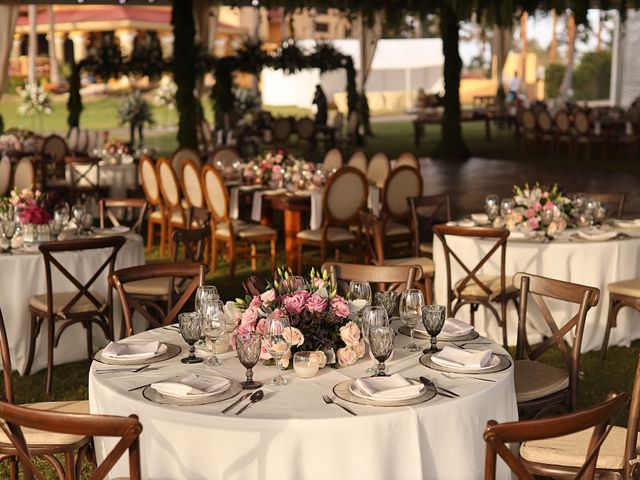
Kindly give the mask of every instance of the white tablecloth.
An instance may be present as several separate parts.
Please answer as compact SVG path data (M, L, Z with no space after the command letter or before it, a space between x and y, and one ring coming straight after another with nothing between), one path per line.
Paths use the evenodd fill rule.
M46 283L44 261L41 252L0 254L0 303L7 331L13 368L23 374L27 359L30 333L29 297L46 293ZM88 281L109 255L111 248L106 250L55 254L63 266L82 282ZM54 364L60 364L86 359L86 337L84 328L78 324L68 328L60 338L60 342L54 353ZM142 239L139 235L129 234L128 239L119 252L116 262L116 269L145 264ZM46 368L47 342L47 326L44 322L37 340L32 372ZM57 270L53 269L53 284L55 292L77 291ZM107 294L106 271L94 284L92 288L105 298ZM99 327L93 326L94 342L96 346L105 344L104 334Z
M557 239L549 243L515 240L509 240L506 257L507 282L518 272L527 272L599 288L601 292L599 304L588 313L581 351L600 350L607 318L609 299L606 284L616 281L640 277L640 238L599 242L564 240ZM490 249L495 241L449 236L447 240L451 247L469 267L473 268ZM611 330L610 345L628 346L632 340L640 338L640 323L637 312L630 309L622 309L618 316L617 327ZM446 304L446 265L441 242L434 238L434 259L436 266L434 288L436 303ZM476 314L476 326L478 331L492 339L501 342L502 334L493 316L481 307ZM546 335L550 334L535 306L530 304L528 334L533 334L532 341L536 340L536 331ZM552 315L561 326L577 312L578 308L557 303L549 302ZM517 314L510 301L508 312L508 332L510 345L515 345L517 333ZM480 270L480 274L499 275L499 253ZM454 282L464 276L464 272L452 258L452 277ZM469 306L464 306L455 317L469 320Z
M321 395L332 394L333 386L344 380L361 376L370 361L367 357L353 366L342 369L325 368L313 379L292 378L292 384L267 393L264 400L248 409L242 416L220 415L220 411L233 401L190 407L163 406L145 400L140 390L129 393L127 389L187 372L211 372L203 365L185 366L179 362L186 351L174 359L157 365L159 370L150 372L97 375L93 371L104 366L94 362L88 381L91 413L124 415L137 414L143 426L141 438L142 477L149 480L248 479L290 480L344 478L376 480L400 479L405 480L431 479L466 480L483 478L485 450L482 434L488 420L511 421L518 419L513 380L513 368L485 376L497 380L493 383L462 378L451 380L419 364L419 354L409 354L398 348L407 342L407 337L398 335L392 360L388 362L391 372L399 372L408 377L428 376L437 384L461 394L457 400L438 396L425 403L409 407L385 408L348 404L359 416L353 417L338 407L324 404ZM221 356L225 363L215 371L234 380L242 380L244 371L232 351ZM158 329L131 337L169 341L186 347L178 332ZM275 368L258 365L253 378L265 382L275 375ZM101 459L115 443L113 439L96 439L97 456ZM112 473L115 477L128 474L128 463L123 459ZM511 478L505 467L501 463L498 478ZM496 344L493 350L502 351Z

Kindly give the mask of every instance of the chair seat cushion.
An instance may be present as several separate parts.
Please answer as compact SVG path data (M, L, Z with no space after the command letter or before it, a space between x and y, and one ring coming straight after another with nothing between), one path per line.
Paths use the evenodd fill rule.
M149 214L149 218L151 219L160 220L162 219L162 214L159 210L155 210Z
M253 237L276 236L277 234L276 230L267 226L255 223L247 222L240 220L233 220L233 228L235 237L243 239L249 239ZM224 223L217 224L215 234L224 237L229 237L230 233L229 232L228 224Z
M83 313L97 311L97 307L86 296L82 296L73 306L68 313ZM56 313L61 312L62 309L78 292L65 292L63 293L53 293L53 309ZM46 312L48 308L47 303L47 296L46 294L31 296L29 303L30 306L38 310ZM99 294L94 291L89 292L102 304L107 303Z
M422 269L424 275L429 274L435 272L435 265L432 259L425 257L407 257L403 258L385 259L384 264L387 265L419 265Z
M400 223L393 221L387 221L385 228L385 233L386 237L410 235L411 231L408 225Z
M630 279L632 280L627 280L611 283L607 285L608 290L612 293L627 296L640 298L640 279Z
M476 276L480 282L491 290L491 294L487 294L480 285L471 279L460 293L464 296L485 297L490 301L500 293L501 283L500 276L480 275L476 275ZM507 279L511 278L507 276L505 280L505 293L509 295L516 293L517 291L516 287ZM454 290L454 296L458 297L458 288L462 281L462 279L455 283Z
M54 445L59 446L77 443L88 437L81 435L67 434L43 431L27 428L22 428L27 444L31 447L43 445ZM64 413L89 414L89 402L85 400L83 401L71 401L45 402L30 404L25 404L21 406L39 410L43 410ZM6 445L11 443L4 433L0 429L0 444Z
M135 295L159 297L167 297L171 287L171 277L157 277L155 278L151 278L130 282L124 285L124 290L131 295Z
M420 243L419 246L419 250L421 254L428 254L432 255L433 253L433 243L428 243L424 242L426 243Z
M546 464L580 468L585 461L591 436L593 432L593 427L585 430L568 435L549 439L530 441L524 442L520 448L520 456L527 461ZM626 428L614 426L606 438L600 450L597 461L597 468L604 469L623 470L626 435ZM637 447L640 447L640 443L636 443Z
M569 387L569 374L564 370L539 362L526 359L524 360L516 360L514 366L515 385L517 402L520 403L542 398L546 396L563 390Z
M327 231L327 240L330 242L348 242L356 240L356 235L352 232L346 229L337 227L329 227ZM322 229L313 230L309 229L301 231L297 234L297 238L305 240L320 242L322 239Z

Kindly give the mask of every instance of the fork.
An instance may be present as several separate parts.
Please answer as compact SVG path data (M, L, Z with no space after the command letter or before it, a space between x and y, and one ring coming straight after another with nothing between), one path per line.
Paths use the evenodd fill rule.
M121 369L117 368L109 369L96 370L95 373L98 374L108 373L119 372L124 372L137 373L142 371L145 370L150 367L150 364L145 364L145 365L138 367L134 369Z
M322 397L325 403L329 405L333 404L338 406L350 414L354 416L357 416L357 414L347 407L341 404L336 402L327 395L322 395Z
M491 382L495 384L496 380L471 376L467 376L463 375L459 376L453 376L449 374L441 372L441 375L449 379L454 379L467 378L480 381Z

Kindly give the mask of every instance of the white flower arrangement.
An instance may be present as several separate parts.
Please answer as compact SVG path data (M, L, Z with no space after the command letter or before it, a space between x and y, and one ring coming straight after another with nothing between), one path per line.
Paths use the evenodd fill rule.
M19 115L26 117L45 114L48 115L52 113L53 109L50 102L49 95L40 85L27 83L22 87L15 88L20 98L20 103L17 109Z
M166 81L163 80L160 86L154 91L153 102L156 106L161 107L165 107L172 111L176 108L176 99L177 87L176 83L170 80Z

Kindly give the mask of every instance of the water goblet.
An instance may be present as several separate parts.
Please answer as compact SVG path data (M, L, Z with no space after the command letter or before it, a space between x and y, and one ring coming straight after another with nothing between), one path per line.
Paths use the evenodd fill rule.
M82 219L85 213L85 209L82 204L78 204L73 207L72 213L73 217L76 227L76 233L79 237L82 231Z
M385 307L379 306L371 306L363 308L362 312L362 335L366 345L369 340L369 332L371 327L378 326L389 326L389 321ZM378 371L378 366L375 360L367 369L367 374L372 375Z
M427 353L431 352L434 353L440 351L437 347L437 335L439 335L443 327L445 321L446 307L441 305L424 305L421 310L423 323L427 332L431 337L430 344L431 342L430 348L423 350L423 353Z
M12 247L11 248L11 243L12 239L16 232L18 223L13 220L7 220L2 222L2 232L7 239L9 244L8 250L10 251Z
M236 348L240 362L246 369L246 381L240 383L243 389L249 390L258 388L262 386L260 382L253 380L253 371L252 369L258 361L261 353L262 337L256 333L244 333L236 336Z
M399 314L402 321L410 330L410 342L403 349L410 352L415 352L420 350L420 348L414 341L414 331L421 319L421 310L424 305L424 297L421 291L417 289L410 289L403 292L400 298Z
M514 199L509 197L510 198L503 198L500 203L500 214L503 219L505 219L511 215L512 214L515 207L515 203Z
M62 231L64 227L64 223L59 219L55 219L55 218L49 222L49 224L50 232L53 237L53 239L58 240L58 238L62 232Z
M93 216L89 213L87 212L82 216L81 221L83 231L87 234L89 234L93 226Z
M540 215L541 221L543 225L547 226L553 221L554 217L554 213L553 209L547 208L543 208L540 213Z
M194 301L195 310L200 313L204 315L205 308L210 304L215 301L219 300L219 294L216 287L212 285L202 285L197 288ZM205 336L203 332L197 344L199 346L205 346Z
M194 364L203 362L203 358L195 356L195 349L194 345L201 333L202 327L202 315L198 312L186 312L178 315L180 332L184 340L189 346L189 356L182 358L181 362L187 364Z
M386 370L385 362L390 357L393 350L393 342L395 335L395 330L389 326L371 326L369 329L369 342L372 354L378 363L378 367L374 376L386 376L385 370Z
M386 310L388 318L391 318L396 310L398 302L398 293L394 291L386 291L382 292L375 292L374 296L375 304L382 307Z
M284 316L276 316L272 315L267 318L264 336L267 351L275 361L278 373L269 384L273 386L284 386L291 382L282 375L282 364L281 360L290 352L290 345L287 338L291 339L291 335L285 335L285 331L291 328L289 324L288 319Z
M224 310L224 306L222 302L217 300L206 305L202 314L202 333L211 343L212 357L205 363L209 366L214 367L222 365L222 361L217 357L216 352L215 344L225 331L226 327L226 316Z
M499 211L500 205L500 201L499 196L494 194L486 195L484 207L488 217L489 221L492 222L497 218Z
M349 286L349 291L351 299L351 303L355 311L356 321L359 322L361 317L362 309L367 306L371 305L372 297L372 292L370 284L366 281L352 280Z

